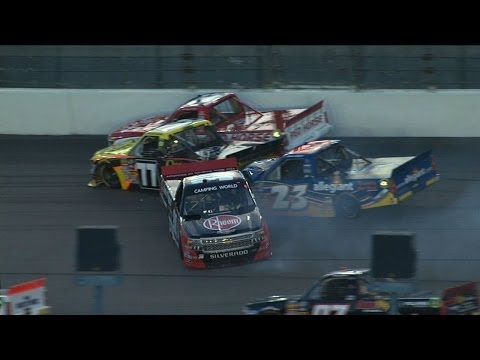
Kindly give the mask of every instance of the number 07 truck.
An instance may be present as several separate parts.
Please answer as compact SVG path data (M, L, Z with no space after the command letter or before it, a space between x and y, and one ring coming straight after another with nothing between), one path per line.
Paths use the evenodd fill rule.
M168 211L169 231L178 249L180 257L186 266L190 268L202 269L219 266L224 266L265 259L272 255L269 230L267 224L261 214L254 197L244 176L237 168L236 158L229 158L202 162L165 166L161 168L160 185L160 193L162 201Z

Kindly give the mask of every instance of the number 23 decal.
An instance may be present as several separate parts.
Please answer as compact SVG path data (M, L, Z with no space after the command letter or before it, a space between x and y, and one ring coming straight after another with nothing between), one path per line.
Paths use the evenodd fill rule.
M294 187L292 189L289 193L289 185L276 185L271 188L271 193L276 194L276 198L272 206L273 209L277 209L284 210L288 209L297 210L301 210L305 209L308 205L308 201L304 196L306 192L307 188L306 184L292 186Z

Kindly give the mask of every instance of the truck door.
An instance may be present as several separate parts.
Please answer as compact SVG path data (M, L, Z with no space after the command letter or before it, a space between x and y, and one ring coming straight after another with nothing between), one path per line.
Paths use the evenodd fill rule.
M307 298L309 305L309 311L311 315L347 315L351 310L353 305L358 298L359 289L357 279L353 278L331 278L325 280L310 291Z
M159 159L163 159L165 151L164 145L165 147L164 141L157 136L144 136L135 147L131 151L129 155L134 156L135 167L137 179L136 179L141 189L159 189L160 182L159 180L160 168ZM136 175L130 174L130 167L128 170L124 170L124 176L130 179Z
M312 187L313 179L309 159L304 157L299 158L286 158L273 168L269 169L264 178L253 185L255 195L259 197L259 201L268 209L288 215L306 215L309 206L309 202L307 196L307 190Z
M139 181L139 186L143 189L158 189L160 184L159 177L159 168L157 160L137 159L136 161L136 165L138 173Z

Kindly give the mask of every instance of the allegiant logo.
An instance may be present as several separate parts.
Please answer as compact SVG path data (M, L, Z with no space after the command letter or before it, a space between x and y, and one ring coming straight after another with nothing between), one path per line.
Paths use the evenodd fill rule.
M241 221L239 217L232 215L219 215L206 219L203 223L204 227L210 230L228 230L240 225Z
M313 185L313 190L316 191L322 191L327 192L334 193L338 191L353 191L354 189L354 185L352 182L343 184L329 184L322 181Z

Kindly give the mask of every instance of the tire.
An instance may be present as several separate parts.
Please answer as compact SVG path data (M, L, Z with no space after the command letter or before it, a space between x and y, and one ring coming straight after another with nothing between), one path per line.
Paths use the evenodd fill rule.
M342 193L334 199L334 204L336 215L342 217L351 219L358 217L361 209L361 206L358 200L354 195L346 193Z
M105 163L100 166L100 167L98 171L99 176L102 182L108 187L114 189L118 189L121 187L120 182L117 175L115 171L109 163Z

